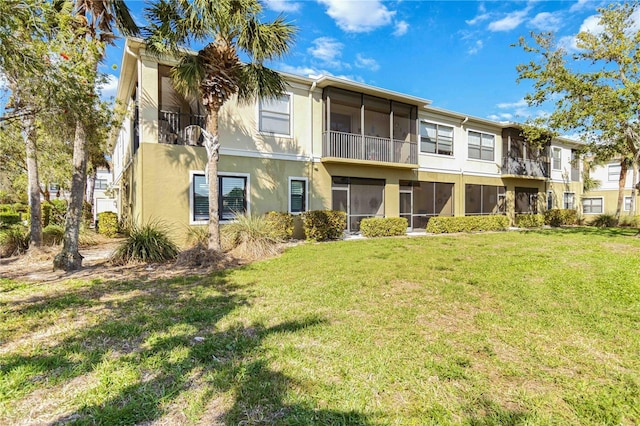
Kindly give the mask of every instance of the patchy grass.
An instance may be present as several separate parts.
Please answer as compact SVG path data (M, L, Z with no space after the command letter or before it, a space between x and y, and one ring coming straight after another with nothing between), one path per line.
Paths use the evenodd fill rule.
M575 229L308 244L289 249L281 257L202 277L186 277L155 281L77 280L36 285L0 278L0 424L43 424L73 422L80 424L131 424L157 421L166 424L476 424L636 424L640 422L640 244L634 231Z

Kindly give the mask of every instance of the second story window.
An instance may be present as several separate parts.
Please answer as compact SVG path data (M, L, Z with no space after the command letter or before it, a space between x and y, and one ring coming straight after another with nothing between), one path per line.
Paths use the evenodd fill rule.
M95 189L98 190L106 190L108 187L108 183L106 179L96 179L95 182Z
M620 165L609 165L608 168L608 181L618 181L620 177L621 167Z
M561 149L559 148L553 148L552 151L552 169L555 170L560 170L562 169L561 164Z
M453 127L445 126L432 123L422 122L420 128L420 151L422 152L453 156Z
M468 131L468 157L471 159L478 159L490 161L494 161L495 140L495 136L488 134L472 131Z
M265 99L259 101L259 131L265 133L269 133L286 136L291 136L291 95L286 94L276 99Z

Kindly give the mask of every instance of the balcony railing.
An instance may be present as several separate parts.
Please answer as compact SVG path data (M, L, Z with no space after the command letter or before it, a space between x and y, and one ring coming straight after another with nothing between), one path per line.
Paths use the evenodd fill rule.
M396 163L416 165L418 162L417 142L411 142L371 136L333 131L328 131L323 133L323 157L331 157L347 159L373 161L389 163Z
M160 143L183 145L202 145L203 142L201 134L196 140L184 129L188 126L193 125L205 126L206 117L202 115L185 114L171 111L159 110L159 124L158 135Z
M504 157L502 167L502 174L507 175L514 175L526 177L543 178L549 178L550 163L548 162L520 158Z

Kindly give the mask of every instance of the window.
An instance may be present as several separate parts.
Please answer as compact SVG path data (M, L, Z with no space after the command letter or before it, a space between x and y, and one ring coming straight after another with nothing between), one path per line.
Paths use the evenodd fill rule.
M472 131L468 131L468 157L472 159L478 159L490 161L494 161L495 136L488 134Z
M552 153L552 169L555 170L560 170L562 169L561 164L561 149L559 148L553 148Z
M563 208L566 209L573 209L575 208L574 203L574 196L575 194L571 192L565 192L563 198Z
M548 191L547 194L547 210L549 210L553 209L554 203L554 195L553 191Z
M307 182L308 182L306 178L289 178L289 212L294 214L297 213L301 213L306 211L308 202L307 197Z
M248 175L234 175L232 176L218 176L219 190L219 221L233 220L236 213L244 213L248 211L247 199ZM209 217L209 186L205 178L204 174L192 174L192 181L191 202L192 210L191 222L208 221Z
M624 211L631 211L631 205L632 197L628 196L625 196L624 199Z
M453 127L446 126L430 123L422 122L420 132L420 148L421 152L453 156Z
M465 215L501 214L505 213L505 204L506 188L499 186L465 184Z
M601 214L603 211L603 198L585 198L582 200L583 210L583 214Z
M259 100L259 131L262 132L288 136L291 135L291 96L287 94L276 99Z
M106 190L108 186L107 180L105 179L96 179L95 182L95 189L98 190Z
M621 170L621 166L619 165L609 165L608 168L608 181L619 181Z

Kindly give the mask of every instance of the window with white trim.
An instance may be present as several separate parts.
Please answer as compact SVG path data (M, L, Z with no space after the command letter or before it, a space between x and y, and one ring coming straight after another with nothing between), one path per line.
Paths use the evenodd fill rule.
M547 192L547 210L549 210L553 209L554 203L554 192L550 190L548 191Z
M615 182L619 181L621 170L621 165L617 164L619 165L609 165L608 168L608 181L615 181Z
M632 197L630 196L625 196L624 199L624 211L630 211L631 209L631 205Z
M449 126L440 125L435 123L421 122L420 129L420 151L426 153L430 153L453 156L453 134L454 128Z
M582 202L583 210L583 214L599 214L603 213L603 198L583 198Z
M560 170L562 169L561 164L561 149L559 148L553 148L552 151L552 169L555 170Z
M259 131L261 132L287 136L291 136L291 94L287 94L275 99L261 99L259 102Z
M219 192L218 203L219 217L219 221L233 220L236 214L242 214L247 212L247 190L248 176L218 175ZM192 174L191 197L191 222L209 221L209 187L204 174Z
M306 212L308 203L308 196L307 192L308 180L305 178L289 178L289 212L294 214Z
M574 209L575 207L574 200L576 195L572 192L565 192L563 196L563 208L566 209Z
M490 161L494 161L495 140L495 136L490 134L483 133L472 131L468 131L468 157L471 159L478 159Z

